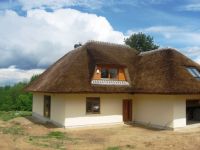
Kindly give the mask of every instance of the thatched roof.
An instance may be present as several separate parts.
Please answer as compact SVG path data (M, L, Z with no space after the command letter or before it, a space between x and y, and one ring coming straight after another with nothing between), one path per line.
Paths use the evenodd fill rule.
M36 80L29 85L26 89L27 91L36 92L59 93L135 93L180 94L200 94L200 82L190 75L186 69L186 67L193 66L200 70L200 65L196 63L179 52L173 49L168 48L150 51L149 52L139 53L133 49L126 46L120 45L101 42L87 42L86 44L69 52L50 67ZM129 86L97 86L91 84L92 75L93 75L96 64L107 65L105 64L120 66L124 66L127 70Z

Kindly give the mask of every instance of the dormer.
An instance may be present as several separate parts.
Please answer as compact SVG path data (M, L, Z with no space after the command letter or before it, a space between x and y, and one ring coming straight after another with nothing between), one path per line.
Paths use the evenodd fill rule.
M91 83L93 84L102 85L129 85L129 82L128 84L125 72L125 67L113 65L96 65L95 69Z

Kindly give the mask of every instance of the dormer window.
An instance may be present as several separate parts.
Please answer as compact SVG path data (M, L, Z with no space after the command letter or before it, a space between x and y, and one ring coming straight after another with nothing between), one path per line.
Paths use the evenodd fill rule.
M117 68L113 68L103 67L101 70L101 79L117 79L118 73L118 69Z
M109 66L107 65L97 65L95 69L94 75L91 83L93 84L106 85L129 85L129 84L126 79L125 72L125 68L123 67L118 67L110 65Z
M199 70L196 69L198 68L192 67L187 67L187 71L195 78L199 80L200 80L200 74Z

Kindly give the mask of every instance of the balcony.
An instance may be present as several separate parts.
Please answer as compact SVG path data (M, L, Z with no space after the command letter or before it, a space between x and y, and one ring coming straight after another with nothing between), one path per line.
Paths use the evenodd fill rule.
M92 80L91 83L93 85L114 85L125 86L129 86L129 83L126 81L112 80Z

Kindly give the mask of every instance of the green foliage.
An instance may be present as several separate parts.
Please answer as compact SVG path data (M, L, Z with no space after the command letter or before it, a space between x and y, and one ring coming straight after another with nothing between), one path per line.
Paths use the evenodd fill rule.
M21 82L18 83L13 86L10 86L0 87L0 111L31 111L32 109L32 94L24 91L24 88L38 77L40 75L33 75L29 83Z
M71 141L75 140L69 137L64 133L59 131L51 131L53 132L49 132L47 135L39 136L30 136L29 138L29 142L32 144L44 147L47 147L57 149L66 149L66 147L65 147L68 141L73 142Z
M153 37L150 36L140 32L141 33L136 33L131 35L129 38L125 39L125 41L124 41L126 45L128 45L133 48L134 48L140 52L144 51L148 51L153 50L159 48L159 46L155 44L154 43Z
M18 135L24 135L24 131L23 128L22 128L18 125L13 125L15 126L8 127L4 128L6 127L0 127L0 131L4 134Z
M108 147L107 150L120 150L120 147L116 147L118 146L114 147Z
M32 76L30 80L30 83L37 79L40 75L41 74L36 74Z
M21 117L30 116L32 115L32 112L28 111L0 111L0 120L7 121L17 117Z
M47 137L52 138L61 139L65 139L65 133L58 131L53 131L49 133L48 133Z

